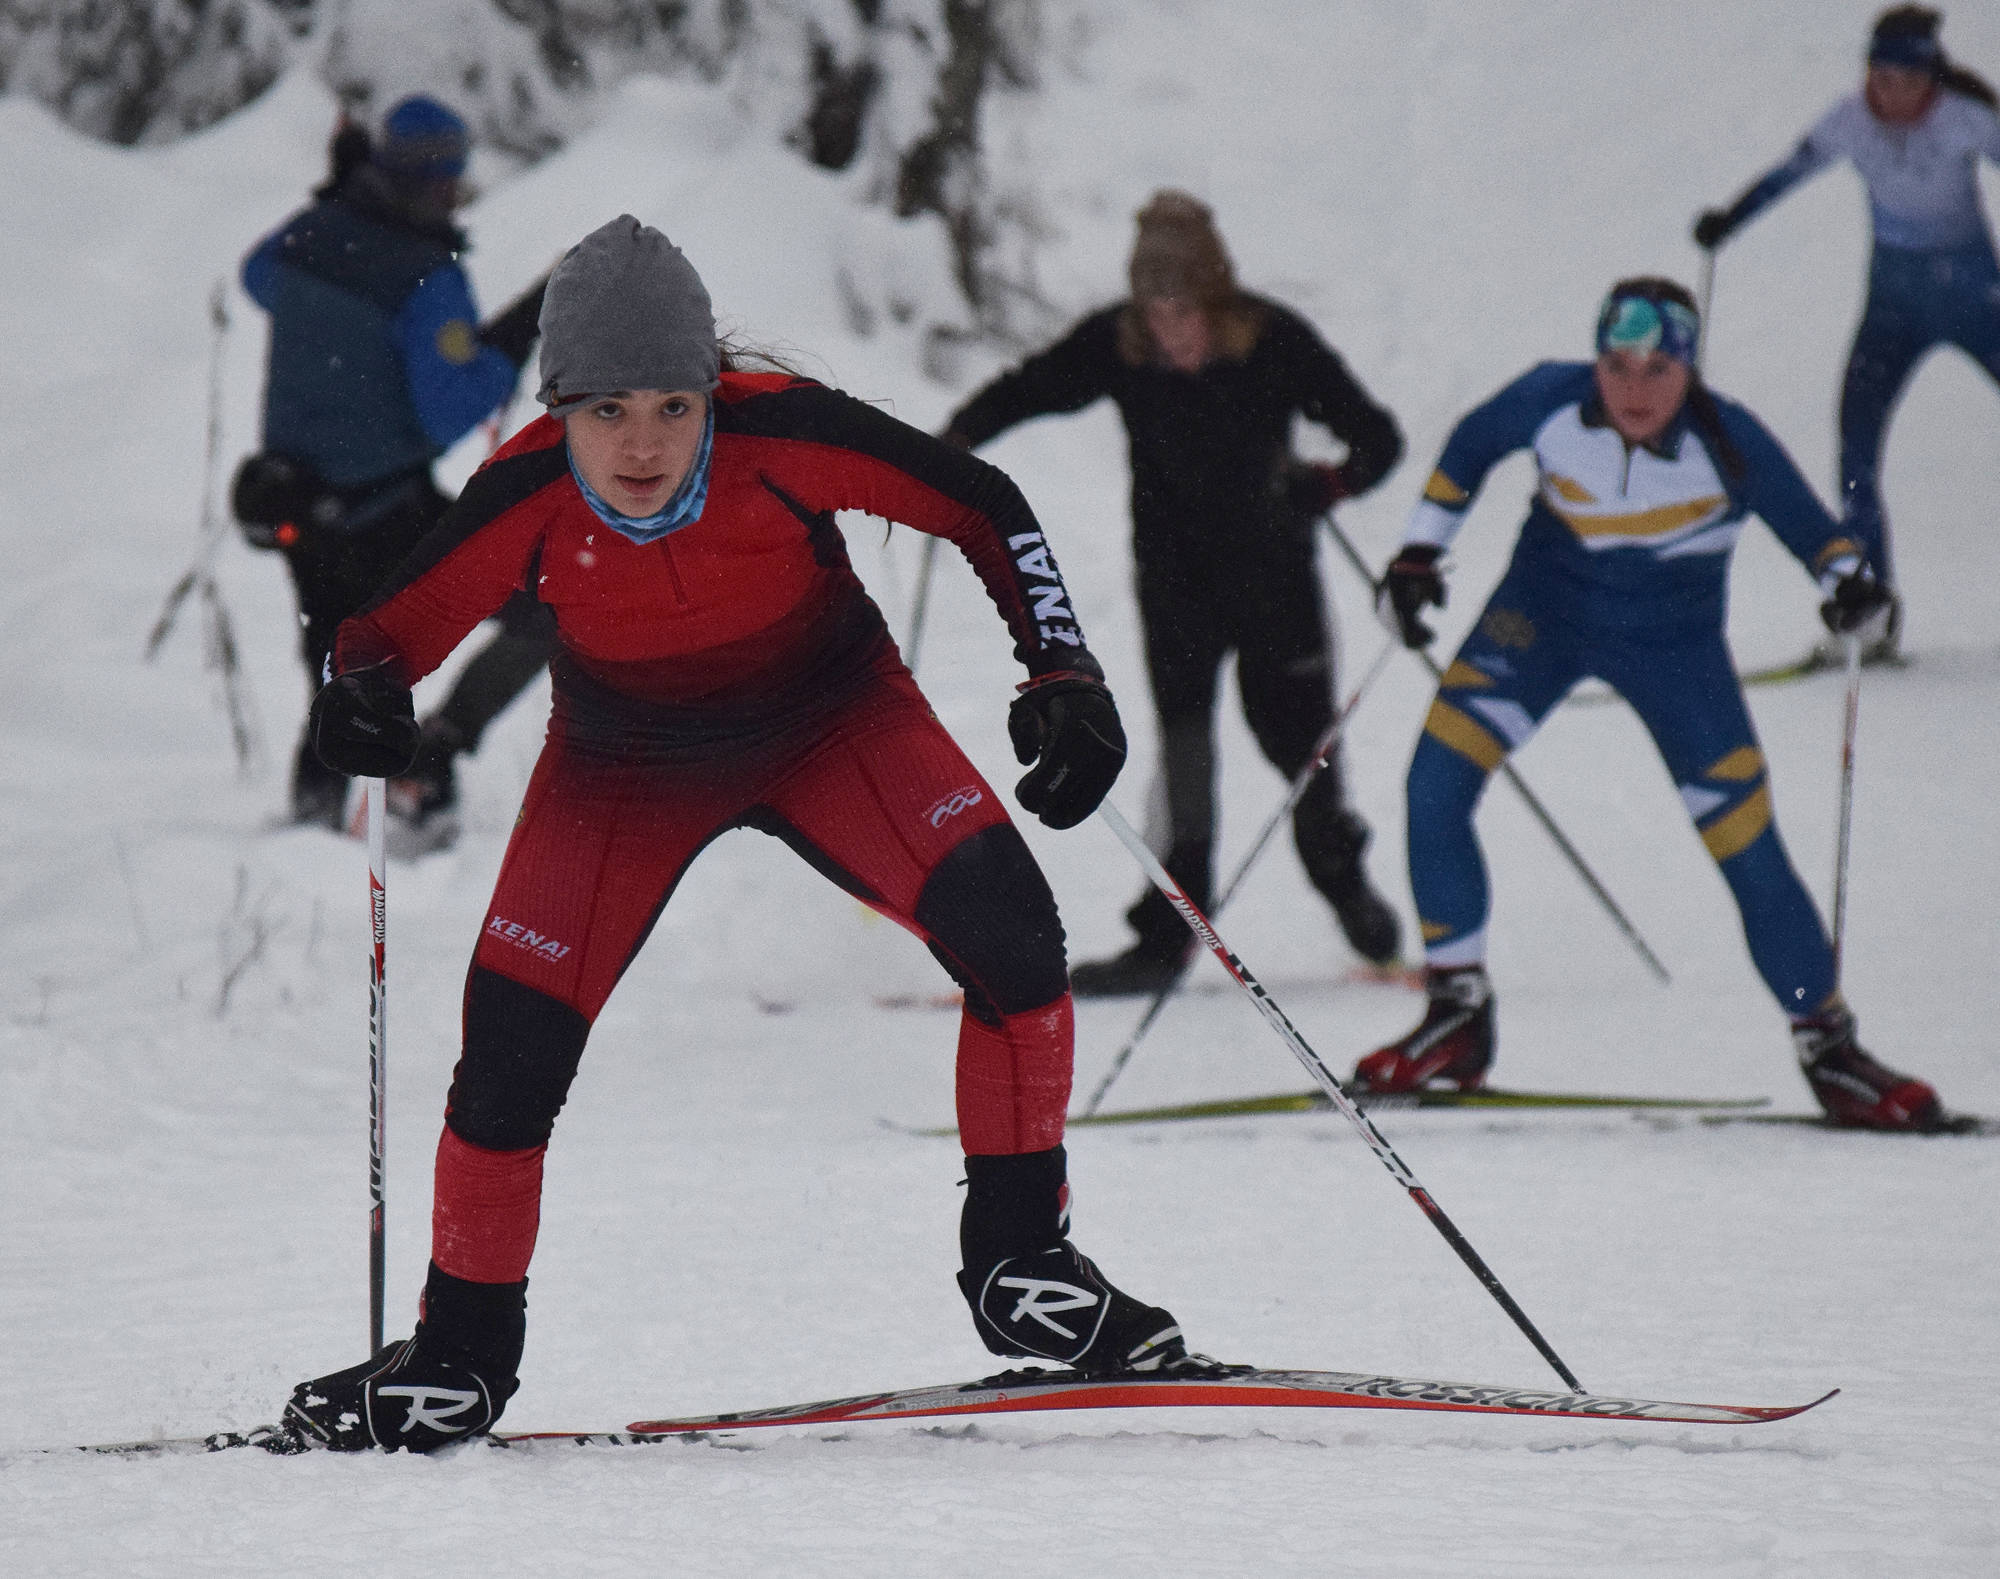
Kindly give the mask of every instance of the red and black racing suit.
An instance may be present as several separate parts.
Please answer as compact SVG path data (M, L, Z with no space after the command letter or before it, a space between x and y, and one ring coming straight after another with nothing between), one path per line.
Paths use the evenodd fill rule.
M551 721L474 955L465 994L463 1051L451 1087L435 1182L433 1259L441 1270L474 1283L508 1283L525 1276L537 1228L543 1154L593 1021L696 853L725 829L747 825L781 838L820 872L923 939L965 989L955 1089L966 1152L1014 1156L1059 1145L1071 1078L1072 1014L1061 926L1050 889L998 797L932 715L851 566L833 513L865 511L950 539L966 554L1005 619L1030 675L1098 668L1084 647L1066 589L1030 509L1004 473L832 389L784 375L726 373L714 395L715 431L706 505L698 521L641 547L594 514L572 477L563 424L546 416L523 430L471 480L459 502L368 608L339 629L337 671L383 662L412 685L517 589L528 588L553 611L559 634Z

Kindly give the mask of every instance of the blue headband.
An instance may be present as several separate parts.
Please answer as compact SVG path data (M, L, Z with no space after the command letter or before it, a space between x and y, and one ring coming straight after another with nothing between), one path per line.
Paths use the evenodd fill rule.
M1935 35L1927 32L1898 31L1877 34L1872 38L1867 60L1870 65L1891 66L1923 72L1935 76L1940 74L1944 67L1944 51Z
M1649 354L1656 350L1690 366L1695 364L1699 335L1699 321L1696 313L1679 302L1633 294L1613 294L1606 299L1598 319L1595 341L1597 354L1618 350Z

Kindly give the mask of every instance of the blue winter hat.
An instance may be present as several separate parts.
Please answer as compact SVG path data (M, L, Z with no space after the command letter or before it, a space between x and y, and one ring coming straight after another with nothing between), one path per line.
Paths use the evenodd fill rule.
M1920 5L1899 5L1879 16L1873 28L1867 59L1869 64L1898 67L1939 76L1946 70L1945 54L1937 35L1943 19L1940 11Z
M1599 356L1615 349L1647 354L1657 350L1691 367L1696 363L1699 340L1699 318L1694 309L1663 294L1615 287L1602 304L1594 342Z
M455 112L432 98L420 95L406 98L392 108L383 122L383 132L373 154L374 163L393 178L408 181L452 180L462 175L467 165L470 140L467 125Z

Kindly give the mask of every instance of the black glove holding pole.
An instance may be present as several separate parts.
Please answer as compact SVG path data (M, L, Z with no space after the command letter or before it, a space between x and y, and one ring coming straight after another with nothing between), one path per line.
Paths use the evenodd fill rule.
M1830 594L1820 607L1822 620L1834 635L1847 635L1857 632L1892 602L1892 592L1880 582L1865 564L1838 578L1830 590Z
M1064 829L1077 825L1094 812L1116 780L1127 754L1126 740L1111 693L1100 677L1080 668L1049 672L1025 682L1009 711L1008 730L1018 762L1035 764L1016 786L1016 796L1022 806L1051 828Z
M1448 596L1438 564L1442 549L1432 544L1406 544L1386 570L1376 590L1378 616L1390 624L1407 648L1422 650L1435 640L1435 632L1419 617L1426 606L1444 607Z
M420 740L411 691L393 678L386 666L378 664L334 677L319 691L310 710L308 728L313 747L321 762L336 772L355 777L390 778L405 774L417 756Z
M1718 248L1734 228L1730 211L1710 209L1699 215L1692 229L1692 238L1698 247L1706 251L1712 251Z

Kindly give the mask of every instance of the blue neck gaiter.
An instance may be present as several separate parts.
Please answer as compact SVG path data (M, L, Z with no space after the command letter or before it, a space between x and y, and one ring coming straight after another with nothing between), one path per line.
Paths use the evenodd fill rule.
M647 545L699 520L706 502L714 432L714 409L712 399L706 415L702 437L692 465L676 491L659 512L641 519L620 514L592 489L577 469L573 454L569 457L570 470L583 497L593 512L607 525L637 545Z

